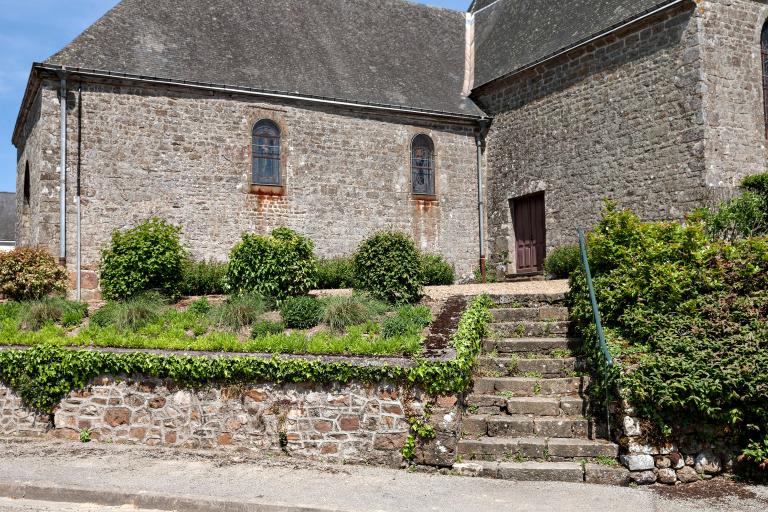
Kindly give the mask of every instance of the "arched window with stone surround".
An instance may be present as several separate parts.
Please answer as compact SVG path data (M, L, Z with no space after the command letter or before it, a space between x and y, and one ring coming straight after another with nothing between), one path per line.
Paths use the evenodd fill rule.
M432 140L428 135L420 134L413 138L411 146L411 162L412 184L412 195L435 196L435 175L434 152L434 145Z
M761 35L761 52L762 74L763 93L764 101L764 125L766 137L768 138L768 22L767 20L763 27Z
M258 185L281 186L281 136L280 129L277 124L270 120L260 120L254 125L252 135L252 184Z

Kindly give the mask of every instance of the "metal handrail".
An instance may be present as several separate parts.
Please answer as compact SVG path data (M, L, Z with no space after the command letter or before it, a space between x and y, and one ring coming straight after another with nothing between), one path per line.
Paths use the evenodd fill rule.
M601 321L601 316L599 310L588 260L585 237L583 230L579 227L578 232L580 252L582 264L584 270L591 303L594 321L600 349L603 355L605 364L603 366L604 389L606 394L605 401L608 436L611 439L610 404L609 369L615 365L606 342Z

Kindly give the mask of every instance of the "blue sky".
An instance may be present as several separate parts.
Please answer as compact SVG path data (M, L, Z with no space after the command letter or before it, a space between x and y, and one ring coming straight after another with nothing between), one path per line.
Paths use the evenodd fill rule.
M32 62L44 60L64 46L113 6L118 0L0 0L0 191L15 191L16 150L11 143L12 132ZM425 0L420 3L462 10L466 9L471 0Z

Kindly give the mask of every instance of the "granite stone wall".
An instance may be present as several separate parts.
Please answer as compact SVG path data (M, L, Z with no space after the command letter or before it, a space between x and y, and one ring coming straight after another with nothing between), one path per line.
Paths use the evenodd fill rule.
M692 3L573 51L549 63L475 91L480 105L495 117L487 142L489 234L489 251L497 265L509 251L508 270L514 271L514 232L509 203L513 198L545 191L547 249L575 242L575 227L589 227L598 220L604 198L612 199L650 219L681 218L687 211L703 203L709 195L704 181L705 123L702 114L702 94L700 80L701 38L693 12Z
M410 234L422 250L444 254L462 277L470 277L478 257L474 127L425 118L373 115L334 107L271 103L245 96L215 95L156 86L83 83L82 88L82 235L83 287L95 288L100 249L107 243L112 230L132 225L156 215L183 227L183 239L194 258L223 260L243 232L266 233L278 226L288 226L314 239L317 253L324 257L350 255L364 237L380 229L396 229ZM283 189L251 190L251 131L254 123L267 117L282 127ZM38 176L57 176L59 124L56 81L44 82L41 94L43 114L23 149ZM410 140L419 133L427 133L436 144L436 200L418 200L410 194ZM58 250L58 207L53 188L40 208L19 217L40 234L28 237L23 229L20 244L42 244ZM69 117L68 232L68 270L74 272L74 200L77 134L76 97L72 93Z

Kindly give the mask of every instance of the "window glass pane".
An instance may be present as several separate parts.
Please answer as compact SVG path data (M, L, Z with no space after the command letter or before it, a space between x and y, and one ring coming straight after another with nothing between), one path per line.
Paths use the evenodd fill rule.
M434 180L434 163L433 159L434 147L430 138L425 135L420 135L415 137L412 143L411 158L412 182L412 193L419 195L434 195L435 191Z
M263 120L254 125L253 134L252 152L253 158L253 171L252 180L254 184L276 185L280 185L280 133L279 128L271 121Z

